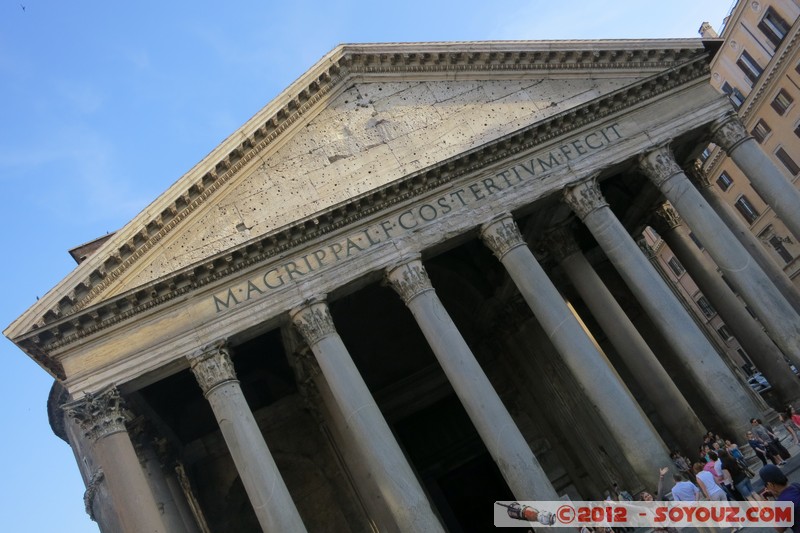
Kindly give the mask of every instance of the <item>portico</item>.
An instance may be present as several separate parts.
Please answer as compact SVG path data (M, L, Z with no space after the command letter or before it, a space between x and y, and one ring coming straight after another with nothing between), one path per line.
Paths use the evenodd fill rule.
M708 86L708 52L698 40L664 41L470 44L346 45L334 50L117 234L5 332L67 388L73 414L110 386L130 400L127 408L152 422L146 438L159 441L166 486L178 486L185 531L315 531L324 522L338 531L464 531L490 517L494 500L594 499L615 482L631 491L650 487L672 448L690 448L693 433L709 427L739 439L750 418L761 416L766 408L686 313L634 242L667 197L694 231L720 232L726 227L709 205L679 201L698 191L680 171L729 120L730 103ZM786 356L797 360L794 310L759 268L737 277L764 316L775 311L773 339ZM164 508L144 475L137 486L148 496L139 515L163 526ZM138 515L113 493L92 503L125 524ZM718 265L749 254L732 237L719 243ZM666 174L652 164L654 152L668 158ZM672 197L667 180L680 179L683 195ZM101 464L112 493L113 465ZM571 251L556 251L558 231ZM118 416L116 433L125 432L124 416ZM689 432L670 413L681 413ZM751 145L736 157L750 159ZM640 346L641 358L624 347ZM97 439L101 452L111 441Z

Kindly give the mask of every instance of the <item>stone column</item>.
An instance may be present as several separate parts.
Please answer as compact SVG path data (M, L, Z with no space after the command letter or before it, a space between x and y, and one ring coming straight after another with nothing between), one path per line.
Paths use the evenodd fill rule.
M102 475L110 493L112 505L123 533L167 533L161 514L126 429L123 401L116 387L110 387L93 394L88 392L83 398L64 404L64 412L79 424L86 436L92 443L93 455L102 470Z
M793 183L789 181L775 164L770 157L765 154L752 136L748 135L738 116L733 112L713 122L711 131L712 141L723 149L743 172L796 238L800 240L800 192Z
M800 292L785 272L771 257L763 245L732 207L720 195L717 186L709 180L698 163L690 169L687 174L700 193L735 236L750 255L764 271L775 286L794 308L796 312L800 313Z
M576 184L566 189L564 196L565 201L584 223L642 306L691 374L695 383L702 387L701 391L726 427L730 435L742 435L748 427L750 418L758 417L759 410L742 384L730 370L652 266L605 201L594 178Z
M416 258L412 258L387 270L387 280L408 306L476 429L516 498L523 500L558 500L557 494L518 428L436 294L421 261Z
M655 408L664 423L685 450L694 451L697 445L698 436L706 431L704 426L652 351L606 286L581 252L569 229L562 226L548 234L547 242L552 253L631 373Z
M305 527L243 394L226 346L222 343L217 343L197 351L189 357L190 367L211 406L256 515L263 530L270 533L280 533L288 531L306 532Z
M348 430L353 434L353 439L400 531L444 531L433 511L424 492L365 383L336 330L327 305L322 300L311 300L304 305L291 311L291 319L311 348L338 407L344 416Z
M551 341L606 423L637 475L643 480L647 480L662 466L670 462L669 454L663 442L629 391L604 355L599 351L565 303L562 297L534 257L522 238L516 225L510 215L504 215L481 227L481 238L504 266L538 321L547 333Z
M800 320L793 308L774 286L764 272L755 262L693 186L675 160L670 150L665 145L644 155L640 162L640 167L648 177L661 191L700 239L715 262L755 312L768 330L772 339L796 365L800 365Z
M716 267L698 248L690 238L688 229L683 224L679 214L666 202L657 209L653 218L654 226L703 293L708 299L761 371L768 379L784 402L792 401L800 397L800 380L794 377L781 351L764 332L759 324L753 319L739 300L728 287L717 272Z

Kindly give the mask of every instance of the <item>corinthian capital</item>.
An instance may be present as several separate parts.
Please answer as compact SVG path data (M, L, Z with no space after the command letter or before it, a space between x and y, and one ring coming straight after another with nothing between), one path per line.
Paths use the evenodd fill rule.
M565 188L563 192L563 198L565 202L576 215L583 220L592 212L608 205L599 188L596 178L592 177Z
M575 239L572 231L568 225L561 225L547 231L544 241L545 246L549 249L555 260L559 262L576 253L580 252L580 248Z
M510 215L506 214L505 215L487 223L482 226L480 232L480 236L483 241L491 250L498 259L502 260L503 256L511 250L519 246L524 246L525 242L516 223Z
M330 334L335 334L336 330L327 304L321 299L314 299L302 306L292 310L290 316L293 322L307 343L312 346Z
M671 204L667 202L665 202L654 211L654 216L650 218L654 227L659 234L664 235L669 231L681 225L683 222L680 216Z
M387 268L386 279L391 286L401 297L406 304L409 304L412 299L424 292L433 290L431 283L422 263L419 259L413 259L399 265Z
M214 387L224 383L237 380L234 367L230 355L229 350L225 342L221 341L210 345L198 350L187 358L190 364L190 368L203 392L206 396Z
M113 386L94 393L88 393L80 399L67 403L63 407L64 412L72 419L77 422L88 439L93 442L112 434L126 431L125 420L124 402L117 389Z
M689 179L698 189L705 188L710 188L712 184L707 174L703 169L703 163L696 159L691 166L686 169L686 174Z
M713 122L711 128L711 137L713 142L727 152L731 151L742 142L746 140L750 137L738 116L734 113L730 113Z
M675 159L671 149L668 146L664 145L655 149L640 156L639 167L644 173L656 186L660 186L670 178L675 175L683 172Z

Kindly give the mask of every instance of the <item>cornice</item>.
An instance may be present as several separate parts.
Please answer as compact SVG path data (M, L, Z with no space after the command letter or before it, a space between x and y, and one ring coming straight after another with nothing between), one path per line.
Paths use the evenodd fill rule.
M514 52L497 50L462 52L426 57L424 53L344 54L330 57L330 67L309 84L315 91L304 90L305 97L292 100L198 181L170 208L163 211L104 261L103 268L95 270L37 322L29 331L11 339L59 378L64 372L46 354L62 347L255 264L267 261L297 246L335 231L403 201L425 193L494 162L508 158L708 74L706 53L698 48L664 49L637 48L629 52L605 49L595 51L552 51ZM590 102L560 113L479 147L411 174L402 180L366 193L129 292L92 305L93 299L226 182L308 110L324 94L350 76L382 64L406 67L436 65L444 72L471 62L488 71L497 68L515 68L545 71L581 63L585 69L613 68L609 62L615 57L638 69L644 64L665 69L646 78Z

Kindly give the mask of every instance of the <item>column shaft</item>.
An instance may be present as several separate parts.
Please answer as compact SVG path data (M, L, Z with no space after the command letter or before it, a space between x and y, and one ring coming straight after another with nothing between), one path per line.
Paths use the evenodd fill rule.
M742 384L725 364L719 355L646 258L604 200L594 179L578 184L567 190L565 200L582 220L644 309L692 375L696 384L702 387L701 391L722 421L730 435L742 435L749 425L748 421L760 412Z
M428 342L475 427L514 495L521 500L557 500L558 496L518 428L433 289L420 260L413 260L387 270L387 278L406 303Z
M637 475L644 481L662 466L670 461L668 452L663 442L629 391L604 355L598 350L567 306L559 293L524 242L514 222L508 215L483 227L481 233L482 238L500 260L560 355L577 379L611 431Z
M785 272L771 257L763 245L732 207L718 194L714 186L703 173L701 169L694 169L689 175L701 194L750 255L764 271L773 284L790 303L797 313L800 313L800 292Z
M262 529L267 533L306 532L305 527L243 394L226 348L218 344L201 350L190 358L191 369L198 381L214 413L233 460Z
M712 134L714 142L722 147L736 164L744 173L761 195L790 230L796 238L800 240L800 190L783 174L770 157L765 154L755 139L749 136L736 115L729 115L718 121Z
M108 388L96 394L88 394L83 398L64 405L65 412L80 424L86 435L93 443L92 449L94 457L102 469L111 498L111 505L117 516L118 522L123 533L167 533L161 514L130 438L126 430L121 396L115 388Z
M335 328L327 306L320 301L313 301L308 305L292 311L292 319L311 348L338 407L346 420L346 424L368 468L400 531L444 531L415 475Z
M750 256L690 182L666 147L660 147L643 157L641 164L642 169L661 191L702 242L716 263L752 308L770 332L773 340L794 363L800 366L800 321L793 308L774 286L764 272Z
M558 253L560 265L625 364L646 395L669 430L685 450L693 452L697 444L698 436L705 432L704 426L657 358L593 268L575 245ZM559 231L551 235L553 241L563 243L572 238L567 231Z
M735 336L772 385L785 403L800 398L800 381L795 378L784 358L784 354L770 339L747 311L744 306L730 290L717 272L714 264L701 252L690 238L688 230L670 206L666 205L657 210L660 220L654 221L657 230L700 289L733 332Z

